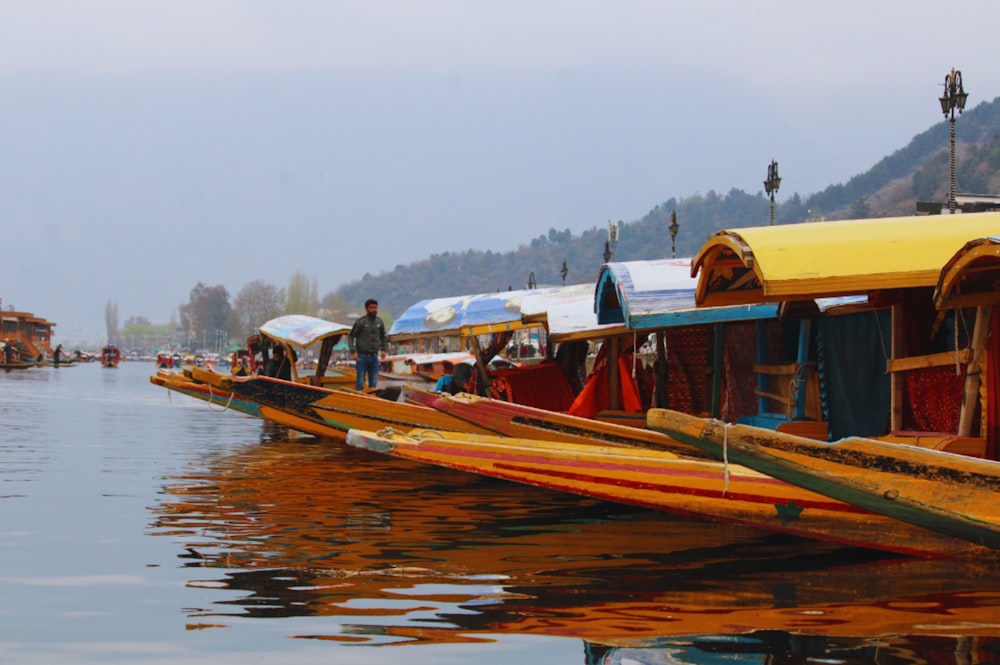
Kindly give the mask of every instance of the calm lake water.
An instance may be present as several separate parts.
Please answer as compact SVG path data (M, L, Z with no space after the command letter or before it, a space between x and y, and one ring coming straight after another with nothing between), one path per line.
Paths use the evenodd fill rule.
M410 663L705 664L738 663L926 663L962 665L1000 663L1000 569L993 563L901 559L624 507L407 462L304 436L152 386L150 363L124 363L116 370L91 364L0 373L0 663Z

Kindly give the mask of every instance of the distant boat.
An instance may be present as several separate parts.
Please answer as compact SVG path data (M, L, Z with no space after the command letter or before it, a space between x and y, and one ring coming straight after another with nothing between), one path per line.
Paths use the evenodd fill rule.
M7 371L19 369L25 369L42 366L44 363L29 361L11 361L9 362L0 362L0 369Z
M110 368L117 368L121 357L120 350L114 345L105 345L101 351L101 362L103 367Z

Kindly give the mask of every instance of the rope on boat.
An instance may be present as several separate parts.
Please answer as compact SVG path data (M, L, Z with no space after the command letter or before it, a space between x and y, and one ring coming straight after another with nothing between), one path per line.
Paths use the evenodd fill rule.
M637 345L637 330L633 328L633 337L632 360L632 370L631 377L634 382L636 379L636 374L637 364L639 360L638 357L639 349Z
M444 437L440 431L427 429L412 430L409 432L405 432L397 430L390 425L376 431L376 435L381 438L391 438L395 436L404 437L411 440L419 442L425 439L432 438L443 439Z
M877 310L871 312L875 319L876 327L879 333L880 347L883 353L884 360L888 363L891 354L886 352L886 345L879 315Z
M724 428L723 449L724 475L724 482L723 497L728 491L730 478L730 474L728 456L728 435L730 424L729 422L723 423Z
M963 323L964 328L965 317L961 315L961 310L955 310L955 325L953 326L954 330L954 345L955 373L956 376L961 376L961 366L959 342L959 327L958 322L960 318ZM970 342L970 350L972 345ZM970 354L970 362L971 360L971 352Z
M209 395L209 400L206 401L210 410L215 410L213 407L213 400L215 396L213 392L211 384L207 384L208 391ZM216 411L224 411L229 409L235 394L234 392L230 392L228 399L225 405L223 405L221 410Z

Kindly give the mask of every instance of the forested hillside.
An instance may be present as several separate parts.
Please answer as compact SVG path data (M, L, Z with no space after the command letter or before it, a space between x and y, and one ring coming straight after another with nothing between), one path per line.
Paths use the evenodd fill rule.
M574 236L569 230L549 229L547 233L527 241L515 251L497 252L482 248L431 255L428 259L345 284L332 295L355 305L375 296L389 312L397 314L421 298L426 298L524 288L532 275L538 286L563 284L561 269L566 262L566 284L593 282L603 262L608 227L594 227ZM886 157L864 173L805 197L795 193L776 205L775 224L868 217L914 215L917 201L946 201L949 177L948 130L944 119L913 138L907 146ZM670 257L672 241L668 230L672 210L676 212L679 229L676 239L676 256L690 256L716 230L766 224L769 218L769 200L761 189L753 194L735 188L722 195L712 191L683 198L668 198L640 219L622 223L614 260L637 260ZM1000 194L1000 98L966 111L957 121L957 191L975 194Z

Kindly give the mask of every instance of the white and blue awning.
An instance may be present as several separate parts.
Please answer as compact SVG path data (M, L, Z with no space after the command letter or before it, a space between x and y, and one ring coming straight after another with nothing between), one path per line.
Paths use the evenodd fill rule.
M776 317L778 306L774 303L759 305L705 308L699 308L695 301L695 288L698 280L691 276L691 259L665 259L659 260L609 263L602 267L595 293L595 306L597 321L603 325L619 324L633 330L651 329L734 321L756 320Z
M306 315L286 315L271 320L263 324L259 330L261 334L275 340L301 349L305 349L328 338L345 334L350 332L352 326L329 321Z
M598 324L594 307L594 293L595 285L591 283L441 298L422 300L407 309L393 324L389 333L390 340L398 341L437 336L469 336L514 330L535 326L544 326L552 338L593 334L598 334L607 327Z

